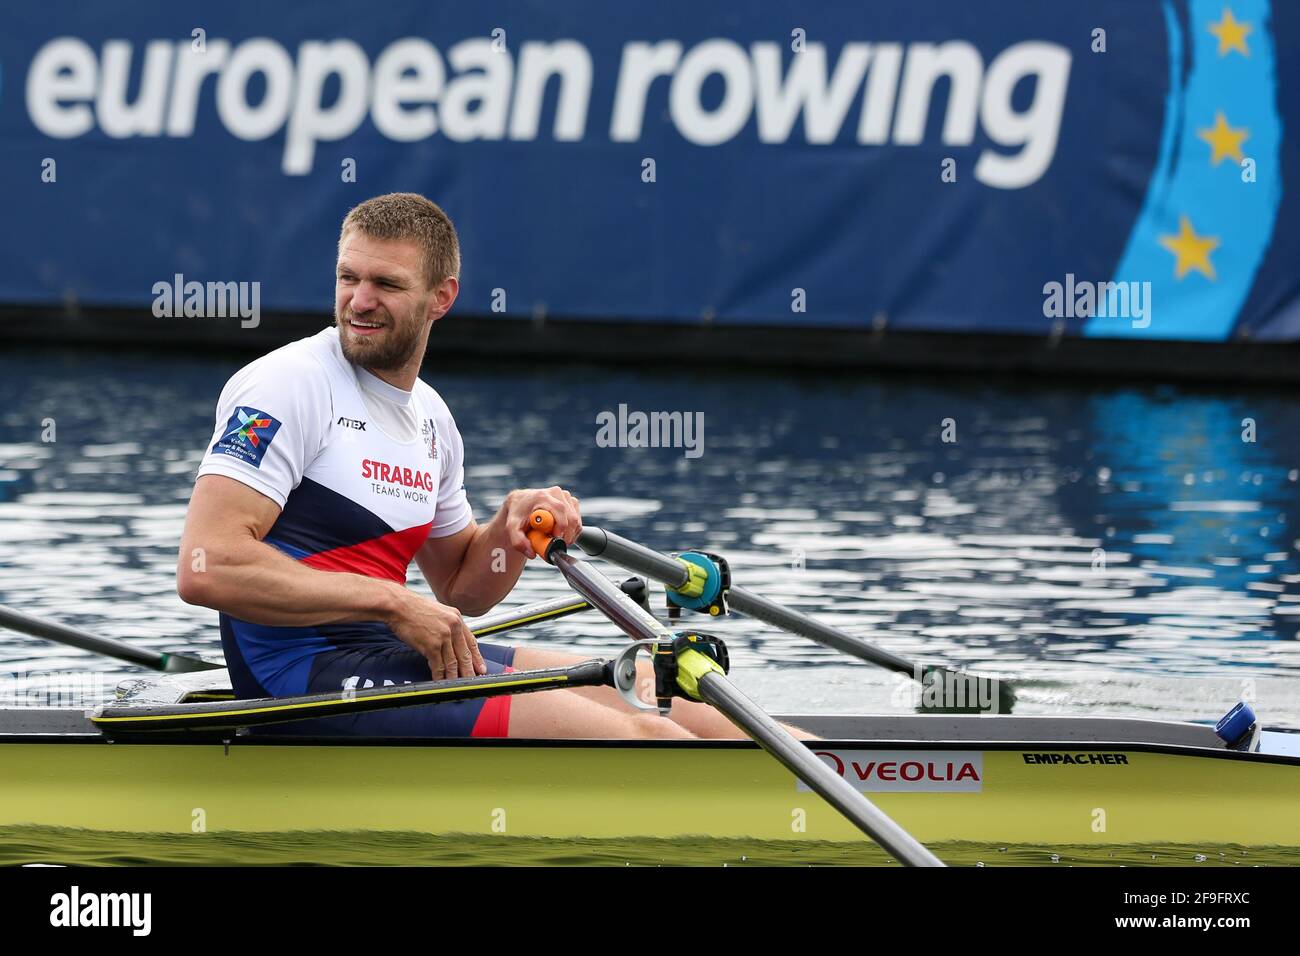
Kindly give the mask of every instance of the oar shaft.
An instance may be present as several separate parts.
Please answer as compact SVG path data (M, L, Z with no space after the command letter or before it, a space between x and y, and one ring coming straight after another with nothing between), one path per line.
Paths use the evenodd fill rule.
M224 665L181 653L152 651L118 640L97 636L59 623L38 618L0 604L0 625L24 634L88 651L154 670L174 673L218 669ZM592 605L583 599L567 595L555 599L494 613L473 622L472 632L476 638L488 637L531 624L554 620L591 609ZM644 600L644 581L630 579L621 585L622 592Z
M824 763L723 676L716 673L707 673L699 681L699 691L702 698L718 710L857 827L903 863L910 866L945 866L937 857Z
M688 573L681 561L597 527L584 526L577 540L578 545L588 555L600 557L640 574L644 574L673 588L681 587L687 581Z
M471 631L476 638L488 637L518 628L555 620L592 609L593 605L583 598L570 594L558 598L492 613L471 622ZM624 581L618 586L620 591L639 604L643 604L647 597L647 587L644 579L633 577Z
M890 670L913 677L919 673L915 663L823 623L807 615L786 608L734 584L728 591L728 601L731 608L770 625L804 637L815 642Z
M185 655L157 652L135 646L122 641L96 636L65 625L24 614L0 604L0 625L21 633L89 651L155 670L176 672L209 669L220 667Z
M551 553L551 561L560 571L570 586L626 633L638 640L670 640L672 635L654 616L647 612L600 572L589 564L576 559L562 550L557 549Z
M944 866L942 862L860 793L831 770L804 745L717 672L705 672L698 681L700 695L863 832L905 864L915 866ZM556 566L574 589L637 640L666 640L674 636L662 624L619 592L603 574L566 553L562 542L549 542L540 537L534 543L534 548ZM601 532L593 547L603 546L604 556L618 563L641 547ZM607 549L612 538L625 545L617 559ZM651 560L637 567L638 572L657 577ZM578 543L587 550L582 537Z
M727 597L732 609L774 626L800 635L828 647L888 669L914 677L922 673L915 663L822 623L807 615L784 607L733 584ZM578 539L578 544L587 554L600 557L640 574L648 575L674 589L686 584L688 574L682 562L613 533L594 527L584 527Z
M592 605L583 599L569 595L560 598L512 609L496 612L470 622L471 631L476 638L483 638L528 625L554 620L590 609Z

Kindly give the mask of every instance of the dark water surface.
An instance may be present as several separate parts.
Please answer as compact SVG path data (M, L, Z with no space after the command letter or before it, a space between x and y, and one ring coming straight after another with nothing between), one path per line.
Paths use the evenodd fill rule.
M513 487L560 484L579 494L588 520L665 550L701 547L726 553L739 582L901 654L979 669L1018 681L1021 713L1132 714L1213 721L1243 694L1253 698L1267 723L1300 727L1300 574L1296 538L1300 405L1289 393L959 379L615 369L445 365L432 360L424 375L449 402L466 442L468 494L483 519ZM0 602L156 648L218 649L214 612L181 604L174 592L175 553L195 468L206 447L219 388L244 359L30 351L0 353ZM713 626L731 645L737 681L767 707L783 712L899 710L909 703L895 679L795 637L736 617ZM622 404L631 410L704 412L704 454L690 459L683 448L598 448L596 416ZM0 634L0 672L93 670L107 695L126 668L6 632ZM582 614L520 637L606 655L622 644L617 630L596 617ZM529 568L512 602L560 594L564 585L552 568Z

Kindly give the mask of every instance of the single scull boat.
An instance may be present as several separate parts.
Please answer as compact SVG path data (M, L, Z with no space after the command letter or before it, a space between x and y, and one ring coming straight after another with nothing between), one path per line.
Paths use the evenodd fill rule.
M155 655L16 614L0 612L1 624L116 656L171 674L130 679L114 701L89 714L72 708L0 708L0 827L27 825L184 834L205 831L404 831L556 838L710 837L767 840L860 841L865 830L906 862L932 862L920 842L975 841L1041 845L1138 844L1300 846L1300 733L1262 729L1249 708L1239 704L1218 726L1139 719L1013 716L1007 713L779 717L824 738L782 753L789 742L771 737L768 719L726 681L722 642L686 628L669 632L646 611L636 582L617 589L544 538L536 543L582 596L500 613L474 626L481 635L597 606L636 641L615 661L589 661L575 667L268 701L234 701L224 668L186 655ZM315 716L503 693L542 692L552 687L608 684L632 697L627 675L637 650L652 652L661 707L687 692L724 710L754 741L648 741L312 738L283 732L289 722ZM735 609L924 681L927 675L956 673L920 666L733 586L723 560L700 552L668 557L598 529L588 529L579 540L582 549L664 582L676 607L715 616ZM990 684L983 701L1013 702L1009 687Z

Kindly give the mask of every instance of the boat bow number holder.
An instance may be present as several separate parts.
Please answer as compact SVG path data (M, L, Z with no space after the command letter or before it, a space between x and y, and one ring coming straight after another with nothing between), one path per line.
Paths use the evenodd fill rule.
M1241 701L1219 720L1215 727L1215 732L1224 742L1228 749L1250 752L1254 752L1259 748L1260 728L1256 715L1247 701Z

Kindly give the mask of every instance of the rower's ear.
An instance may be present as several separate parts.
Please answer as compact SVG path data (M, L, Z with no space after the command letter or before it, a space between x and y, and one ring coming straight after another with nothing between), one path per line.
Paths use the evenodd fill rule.
M459 289L458 280L454 277L447 277L434 289L429 301L429 319L436 322L449 312L458 295Z

